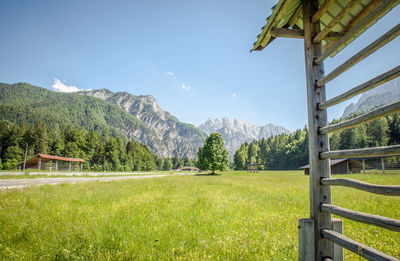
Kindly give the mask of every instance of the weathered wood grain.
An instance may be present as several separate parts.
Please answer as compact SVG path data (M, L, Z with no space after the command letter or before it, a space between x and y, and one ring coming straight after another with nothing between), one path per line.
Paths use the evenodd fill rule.
M400 220L370 214L356 211L329 204L321 204L321 211L324 212L337 215L342 217L363 223L369 224L385 228L389 230L400 232Z
M399 261L398 259L385 254L372 248L353 240L342 235L334 231L323 229L322 232L322 236L347 249L356 254L365 258L369 260L376 261Z
M372 184L356 180L350 179L341 178L335 179L327 179L325 178L320 180L322 185L337 186L342 186L349 187L365 191L376 194L391 196L400 196L400 185L380 185Z

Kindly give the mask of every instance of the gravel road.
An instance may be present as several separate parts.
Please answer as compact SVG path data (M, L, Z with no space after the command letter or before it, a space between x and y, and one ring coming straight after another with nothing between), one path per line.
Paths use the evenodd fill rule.
M107 182L117 180L137 179L150 178L164 177L167 175L149 175L147 176L135 176L113 177L99 177L81 178L77 177L71 178L46 178L24 179L0 179L0 189L8 189L21 188L29 186L38 185L54 185L64 183L94 182L93 181Z

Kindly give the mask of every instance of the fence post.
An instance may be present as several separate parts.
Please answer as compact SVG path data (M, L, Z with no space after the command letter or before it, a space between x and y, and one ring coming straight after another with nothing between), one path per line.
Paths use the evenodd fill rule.
M333 247L333 261L344 261L343 248L340 246L336 244L334 244ZM341 219L333 218L332 221L332 230L338 233L343 234L343 223Z
M298 225L299 231L299 261L304 261L315 260L314 234L314 222L312 219L306 218L301 218L303 219L299 219L299 227Z

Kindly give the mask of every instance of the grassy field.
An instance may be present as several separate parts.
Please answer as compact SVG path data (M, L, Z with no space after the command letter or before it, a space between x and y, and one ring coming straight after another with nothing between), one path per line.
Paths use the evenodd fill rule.
M297 228L298 218L309 217L308 196L308 177L297 171L273 171L254 174L231 172L216 176L170 176L159 179L133 180L102 183L98 182L34 187L21 190L0 191L0 259L5 260L69 259L74 260L82 259L121 260L125 259L156 260L297 260ZM399 219L400 215L400 197L380 196L345 188L335 187L332 191L334 204L357 210ZM344 220L344 235L400 258L400 234L371 226ZM358 174L344 176L379 184L400 184L400 172L387 174ZM346 260L358 260L359 258L346 251Z

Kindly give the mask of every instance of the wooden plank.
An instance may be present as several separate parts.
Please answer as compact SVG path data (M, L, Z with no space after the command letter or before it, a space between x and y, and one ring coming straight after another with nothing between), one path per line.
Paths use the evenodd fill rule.
M314 14L318 7L318 0L308 0L303 2L304 47L305 57L306 78L307 100L309 134L309 149L310 171L310 215L314 222L315 229L314 234L314 238L315 260L321 260L325 257L331 257L333 253L333 244L321 238L320 228L331 228L331 215L326 213L322 213L319 206L323 203L331 203L331 197L330 187L320 185L320 178L330 178L330 167L329 160L321 160L319 156L320 152L329 151L329 140L328 135L320 135L317 128L328 125L327 112L318 110L317 106L326 100L325 87L316 88L315 83L324 76L324 70L323 65L318 65L314 63L315 58L319 57L321 53L321 43L316 44L312 42L313 37L320 31L319 23L311 23L312 14Z
M316 85L321 86L334 79L339 75L353 66L371 54L391 41L397 37L400 33L400 23L399 23L379 38L369 45L360 51L345 62L336 68L330 73L326 76L318 81ZM317 62L318 64L318 59Z
M325 229L322 232L323 237L326 238L343 247L358 255L363 257L369 260L378 261L399 261L398 259L390 256L358 242L344 236L334 231Z
M400 185L380 185L372 184L356 180L350 179L341 178L335 179L330 179L325 178L321 179L321 185L338 186L342 186L349 187L365 191L376 194L391 196L400 196Z
M336 244L334 244L333 248L333 261L344 261L344 259L343 248L340 246ZM342 220L337 218L333 218L332 221L332 230L340 234L343 234L343 222Z
M400 65L393 69L378 76L358 86L353 88L348 91L329 100L320 104L319 103L318 109L322 110L339 103L347 100L355 96L365 92L383 84L384 83L400 76Z
M348 120L335 124L320 128L320 133L322 134L326 134L347 129L350 128L363 124L370 122L378 118L400 111L400 100L395 102L394 102L364 114L349 120Z
M400 220L370 214L356 211L329 204L321 204L321 211L328 213L333 214L349 219L363 223L369 224L385 228L389 230L400 232Z
M334 0L326 0L322 5L315 13L312 17L312 23L316 23L319 22L320 19L323 14L327 11L331 4L332 4L336 1Z
M372 11L363 19L358 23L339 40L329 48L321 55L314 61L318 64L320 64L321 63L338 48L342 45L346 43L348 41L356 34L363 30L365 26L367 26L373 20L388 8L393 5L392 0L383 0L381 5Z
M353 20L348 23L346 27L342 29L340 33L343 34L349 31L350 30L359 22L366 16L383 1L381 0L373 0L364 8L363 8L361 12L356 15L357 16L353 18ZM323 47L323 52L324 52L332 46L338 40L334 40L332 41L331 41Z
M296 11L290 20L288 24L290 25L288 26L294 29L294 25L295 25L299 17L302 12L301 13L302 7L302 5L300 4Z
M276 28L272 28L271 31L271 36L274 37L278 37L293 38L302 39L304 38L304 34L303 30L297 29Z
M359 0L350 0L346 6L326 25L325 28L314 37L313 42L316 43L320 42L328 33L332 31L332 30L343 18L345 16L361 1Z
M299 219L299 226L298 224L299 232L299 261L302 261L315 260L314 238L314 222L312 219L306 218L302 218L304 219Z
M340 159L344 158L363 157L372 157L391 156L395 156L400 155L400 145L391 145L393 146L376 147L372 148L354 149L347 150L329 151L324 152L320 153L320 158L323 159Z

